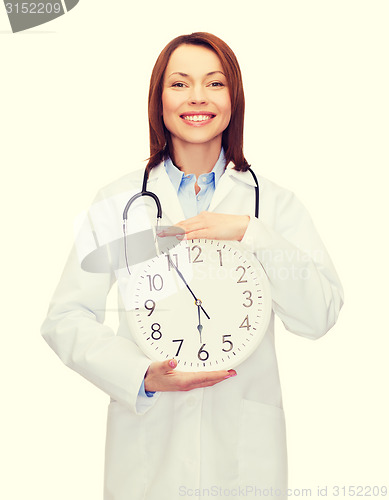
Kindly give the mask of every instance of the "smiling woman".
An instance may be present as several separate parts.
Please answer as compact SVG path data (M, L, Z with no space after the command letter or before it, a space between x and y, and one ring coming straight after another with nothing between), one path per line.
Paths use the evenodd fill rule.
M204 151L204 156L209 158L211 170L219 154L222 142L222 135L230 122L231 114L231 103L227 80L218 56L211 50L205 47L185 44L178 47L171 56L165 72L162 95L163 119L165 126L170 132L176 165L184 164L188 173L198 174L203 166L198 164L195 170L186 162L181 159L190 144L200 145Z
M153 259L144 246L128 249L144 255L144 261L130 270L122 264L125 245L109 247L109 267L94 273L85 272L76 250L72 253L42 328L42 335L66 364L110 395L107 429L105 481L105 500L171 500L193 491L244 491L243 496L287 499L287 470L285 425L274 338L274 319L277 314L289 332L313 339L323 336L336 322L343 300L342 287L330 259L307 212L293 194L259 175L259 217L255 182L243 153L244 94L239 66L233 52L222 40L208 33L195 33L174 38L159 55L151 76L149 98L150 157L147 166L103 188L90 210L81 237L84 246L122 241L122 214L134 198L128 227L133 243L141 233L154 232L155 208L150 198L159 198L163 211L163 225L170 229L158 232L160 246L164 237L178 234L185 241ZM117 333L104 323L104 311L108 292L116 280L119 288L119 327ZM260 316L268 303L268 313L260 343L240 359L241 353L258 333ZM269 283L263 287L255 277L257 267ZM227 269L231 278L227 287L221 280ZM141 334L151 349L142 349ZM210 276L208 269L219 271Z
M211 147L213 161L207 160L211 171L220 151L220 146L215 159L216 144L221 140L220 145L224 148L226 163L233 162L236 170L246 171L249 166L243 154L244 96L242 78L238 62L231 48L223 41L214 35L207 33L195 33L174 38L163 50L156 61L151 77L149 97L150 153L150 159L147 166L149 170L156 166L168 156L172 159L176 166L183 164L176 157L177 153L169 125L177 124L185 118L192 123L198 123L199 118L188 118L194 115L211 116L215 115L216 120L211 119L212 126L208 132L199 131L198 145L204 137L202 161L191 161L192 165L200 163L210 157L209 152ZM198 156L199 148L191 148L192 153ZM214 141L210 142L213 130L215 134ZM196 142L196 134L190 139ZM188 160L194 156L188 155Z

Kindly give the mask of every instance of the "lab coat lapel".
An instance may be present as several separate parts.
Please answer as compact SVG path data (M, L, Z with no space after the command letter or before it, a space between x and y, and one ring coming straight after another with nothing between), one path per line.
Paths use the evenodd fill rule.
M163 219L162 220L162 225L167 225L174 224L185 219L185 216L182 209L176 192L167 174L163 163L161 163L150 172L149 181L147 189L153 191L159 198L161 203Z
M230 163L226 166L226 170L222 176L221 176L217 185L209 207L209 211L214 211L217 207L229 194L234 186L234 181L231 175L231 169L234 164Z
M243 172L234 170L234 165L231 161L226 167L225 173L221 177L216 187L215 192L210 205L209 211L213 211L230 195L233 188L242 183L255 187L255 182L252 176L249 171ZM236 205L236 199L234 199L234 203L228 205L232 206L231 207Z

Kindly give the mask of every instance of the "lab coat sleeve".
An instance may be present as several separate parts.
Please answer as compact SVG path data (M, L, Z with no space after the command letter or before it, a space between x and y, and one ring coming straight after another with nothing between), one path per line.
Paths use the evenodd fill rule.
M292 192L285 192L277 198L271 209L271 216L266 206L260 208L264 213L263 219L251 218L247 229L241 244L255 254L261 263L270 281L274 311L282 321L287 330L304 337L315 339L325 334L335 323L343 303L343 289L335 269L306 209Z
M76 247L71 253L60 281L50 304L47 317L42 326L41 332L45 340L66 365L80 374L114 399L137 414L143 414L155 404L159 394L155 394L152 399L137 394L144 376L151 362L130 339L117 335L111 328L104 324L106 299L115 278L113 273L92 273L84 271L80 265Z

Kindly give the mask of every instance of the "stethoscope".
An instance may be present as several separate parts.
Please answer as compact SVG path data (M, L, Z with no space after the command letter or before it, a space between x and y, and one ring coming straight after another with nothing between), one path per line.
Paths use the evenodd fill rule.
M142 187L142 191L132 196L128 201L124 209L123 214L123 223L124 243L124 247L125 259L127 267L129 274L131 274L129 268L127 250L127 224L128 212L132 204L139 198L143 196L147 196L152 198L156 204L157 210L157 223L156 228L158 233L159 224L162 218L162 207L159 199L157 195L151 191L147 191L147 185L149 173L147 167L144 173ZM259 184L256 176L252 169L248 167L248 170L251 174L255 182L255 217L258 218L259 210Z

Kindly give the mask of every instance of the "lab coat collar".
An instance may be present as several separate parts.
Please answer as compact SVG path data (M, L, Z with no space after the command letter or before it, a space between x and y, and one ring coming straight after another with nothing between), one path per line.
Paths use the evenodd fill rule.
M255 182L250 172L247 171L245 172L238 171L234 169L234 165L231 161L226 167L224 174L221 177L217 186L208 211L214 211L221 202L228 196L235 185L237 181L254 186L255 186Z
M241 172L243 171L238 171L234 169L234 165L231 161L227 166L226 169L226 173L229 172L229 176L230 175L234 178L251 186L255 187L257 185L256 184L252 175L249 171Z

